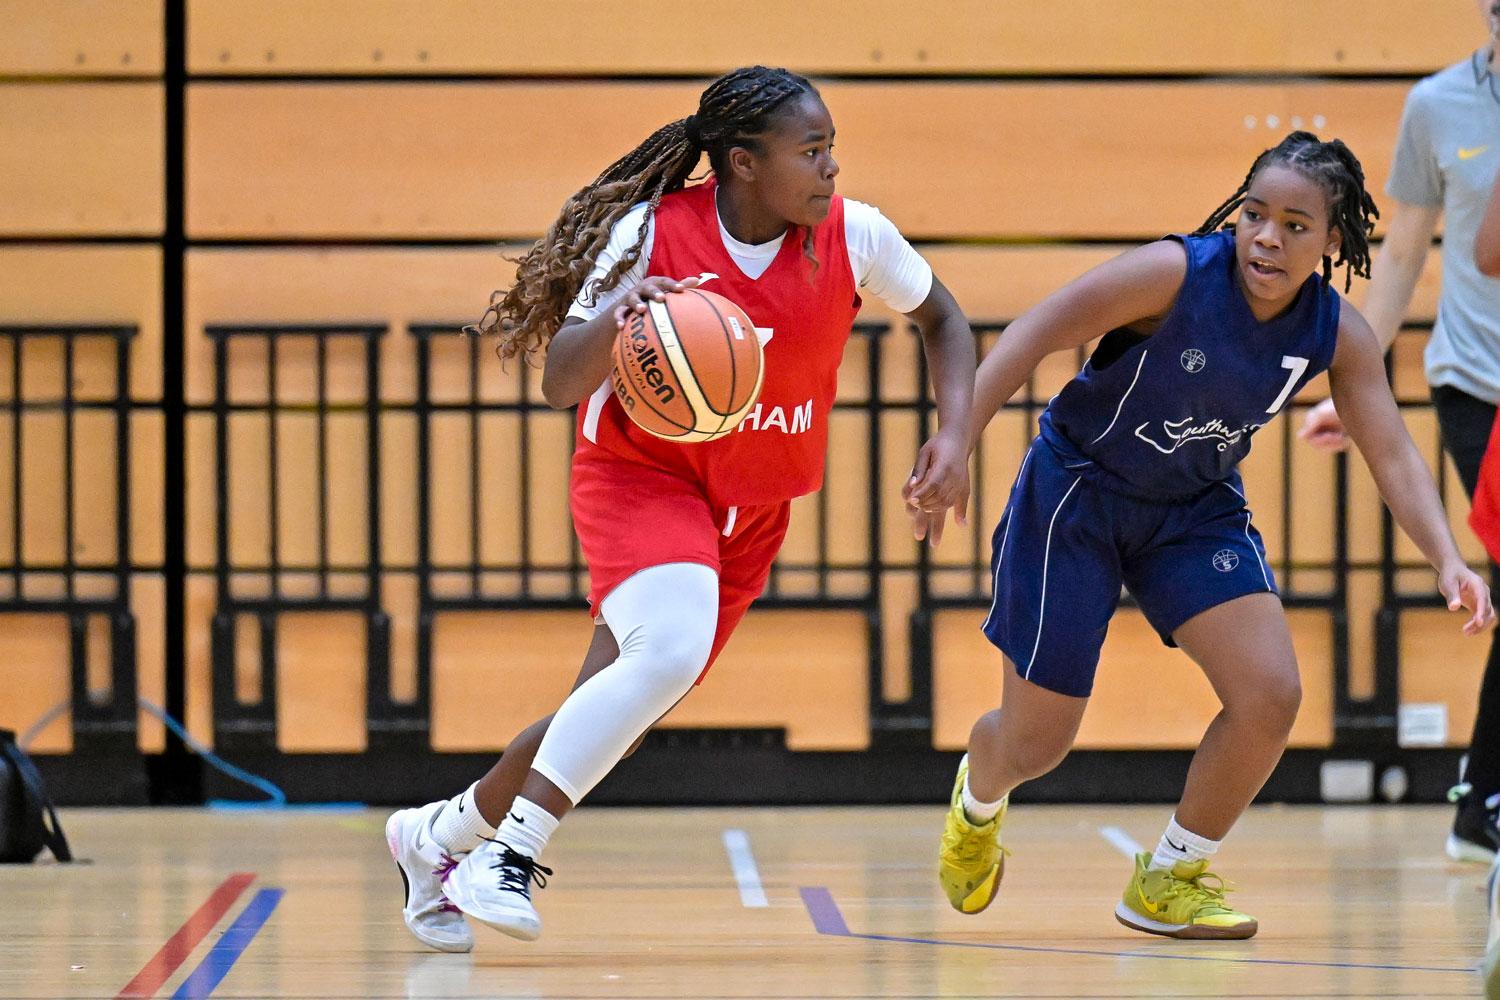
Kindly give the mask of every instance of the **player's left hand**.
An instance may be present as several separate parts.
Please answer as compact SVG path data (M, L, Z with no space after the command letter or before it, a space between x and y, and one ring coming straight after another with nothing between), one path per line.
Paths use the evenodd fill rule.
M1438 588L1446 600L1449 610L1456 611L1463 607L1474 613L1461 629L1465 635L1473 636L1494 624L1496 616L1488 586L1481 577L1464 565L1460 564L1439 573Z
M934 548L940 542L947 511L952 508L956 524L967 525L967 507L970 490L967 441L964 435L954 430L944 428L925 443L919 451L912 474L903 488L902 496L913 522L913 535L919 540L926 539Z

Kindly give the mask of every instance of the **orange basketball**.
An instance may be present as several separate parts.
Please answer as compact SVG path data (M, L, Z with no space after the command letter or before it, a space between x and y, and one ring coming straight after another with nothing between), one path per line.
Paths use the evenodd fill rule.
M763 350L752 321L739 306L721 295L694 288L667 294L662 302L648 301L646 314L631 313L614 344L613 388L629 416L638 426L657 437L680 442L706 442L732 433L758 399L763 377Z

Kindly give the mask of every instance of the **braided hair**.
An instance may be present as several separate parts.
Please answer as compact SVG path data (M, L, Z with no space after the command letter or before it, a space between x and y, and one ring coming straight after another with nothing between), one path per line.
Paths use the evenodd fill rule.
M1315 134L1296 130L1275 146L1262 152L1256 159L1241 186L1205 220L1193 235L1206 235L1221 227L1232 230L1234 226L1228 220L1246 199L1251 183L1260 170L1269 165L1283 165L1296 170L1322 187L1331 202L1331 223L1342 235L1338 258L1323 257L1324 282L1331 282L1332 270L1338 266L1347 266L1345 292L1351 287L1353 275L1369 278L1371 257L1368 238L1379 215L1378 208L1366 189L1363 168L1350 149L1340 140L1321 141Z
M663 126L568 199L547 232L519 260L515 283L507 290L495 291L481 320L465 332L499 335L498 352L503 360L543 350L557 332L617 222L638 202L649 204L635 241L603 277L588 283L587 303L617 286L624 274L639 261L649 224L663 196L682 189L705 152L715 173L724 176L730 149L736 146L763 152L755 138L769 130L775 112L795 96L818 92L807 79L783 69L754 66L735 70L716 79L702 92L696 113ZM804 232L803 252L812 262L812 232Z

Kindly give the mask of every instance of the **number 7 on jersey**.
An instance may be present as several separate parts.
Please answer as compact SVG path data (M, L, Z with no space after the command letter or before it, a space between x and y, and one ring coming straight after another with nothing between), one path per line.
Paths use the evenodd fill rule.
M1308 367L1309 359L1295 356L1283 356L1281 364L1282 369L1288 369L1290 373L1287 381L1279 394L1266 412L1273 415L1279 412L1297 383Z

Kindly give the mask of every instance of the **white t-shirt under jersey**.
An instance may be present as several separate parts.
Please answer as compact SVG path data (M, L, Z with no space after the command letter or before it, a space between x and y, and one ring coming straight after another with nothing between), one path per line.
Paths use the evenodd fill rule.
M871 205L844 198L845 232L851 270L859 290L875 295L894 311L907 314L926 300L934 277L931 268L892 223ZM646 276L654 241L654 216L648 226L640 258L613 288L592 305L583 304L590 282L603 277L636 241L648 204L637 204L616 223L581 292L568 312L568 316L588 320L613 308L615 301ZM723 245L743 273L756 280L767 270L781 248L786 234L764 244L744 244L729 234L720 217L719 228Z

